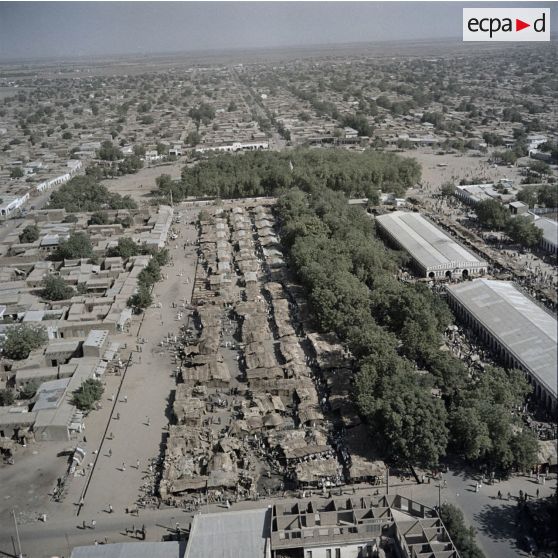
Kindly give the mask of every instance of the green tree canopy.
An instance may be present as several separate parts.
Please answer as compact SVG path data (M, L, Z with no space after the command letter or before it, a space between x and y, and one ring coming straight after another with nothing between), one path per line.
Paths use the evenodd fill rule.
M29 225L25 227L19 236L19 241L22 243L32 243L38 240L40 235L40 230L37 225L33 224L34 225Z
M101 143L101 146L97 154L99 159L107 161L115 161L123 159L123 154L121 150L117 147L109 140L106 140Z
M41 295L44 299L52 301L65 300L72 297L75 293L74 289L70 286L66 284L63 278L57 275L49 274L43 281L43 288L41 292Z
M73 232L67 240L61 242L56 250L52 254L52 260L59 261L67 259L89 258L93 257L93 249L91 241L86 232Z
M45 329L41 326L35 326L24 324L8 328L6 335L2 348L5 357L14 360L23 360L27 358L32 350L36 349L47 343L48 337Z
M121 196L115 193L110 193L104 185L99 184L93 176L76 176L51 194L49 205L50 208L63 208L68 212L95 212L107 209L133 209L137 208L137 204L128 196Z
M447 530L459 553L462 558L484 558L484 554L477 545L475 539L475 530L471 527L467 528L465 524L463 514L459 508L451 504L445 503L441 506L440 516Z
M87 379L74 393L72 403L80 410L85 411L89 411L93 409L96 402L100 400L104 391L104 389L101 381L94 379Z

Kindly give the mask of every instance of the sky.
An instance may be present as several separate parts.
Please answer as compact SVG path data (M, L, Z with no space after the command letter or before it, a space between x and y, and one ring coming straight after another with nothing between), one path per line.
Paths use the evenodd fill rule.
M458 38L462 34L462 7L528 7L528 2L483 3L441 2L4 2L0 1L0 60L45 57L66 57L117 54L135 54L309 45L400 40ZM555 30L558 10L555 2L550 16ZM536 2L535 7L551 7L551 2Z

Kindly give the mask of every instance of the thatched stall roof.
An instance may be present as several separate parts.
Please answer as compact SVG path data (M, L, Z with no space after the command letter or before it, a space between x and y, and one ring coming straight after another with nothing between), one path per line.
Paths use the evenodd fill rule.
M267 428L281 428L284 424L285 421L283 417L277 413L269 413L263 417L263 425Z
M547 464L552 466L557 464L557 440L548 440L542 441L542 440L538 442L538 451L537 460L538 464Z
M296 336L282 337L279 342L279 348L281 353L283 357L287 363L293 361L301 364L305 363L305 356Z
M335 333L309 333L307 336L315 352L319 366L324 369L331 368L341 368L346 367L351 358L349 352L342 346L340 341Z
M381 478L386 476L387 467L383 461L379 460L373 460L356 455L351 455L351 464L349 468L349 472L351 480L366 480L374 478Z
M264 289L268 292L272 300L276 300L285 298L286 294L281 284L277 282L268 282L263 285Z
M298 409L298 416L301 423L305 425L309 424L313 424L324 421L324 417L322 412L319 406L311 403L303 402Z
M181 371L183 381L188 384L194 385L199 384L206 385L210 387L225 387L230 383L231 379L230 371L226 363L222 361L222 358L207 357L206 363L186 368Z
M337 460L333 458L321 459L304 461L297 464L295 470L297 480L302 483L307 484L317 484L325 480L333 480L340 476L342 470Z
M278 366L267 368L256 368L250 369L246 371L246 376L249 383L259 380L267 380L284 377L283 369Z

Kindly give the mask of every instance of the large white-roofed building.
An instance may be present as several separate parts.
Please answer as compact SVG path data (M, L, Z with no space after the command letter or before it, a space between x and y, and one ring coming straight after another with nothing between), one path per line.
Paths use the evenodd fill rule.
M480 335L483 340L495 353L499 355L507 366L521 369L525 371L534 387L535 394L554 412L557 408L557 320L516 288L512 282L479 279L448 287L448 301L462 320Z
M454 240L433 224L418 213L410 212L397 211L379 216L376 221L382 233L397 247L406 251L413 261L415 266L422 275L433 279L458 276L467 277L486 273L487 265L485 261L477 257Z

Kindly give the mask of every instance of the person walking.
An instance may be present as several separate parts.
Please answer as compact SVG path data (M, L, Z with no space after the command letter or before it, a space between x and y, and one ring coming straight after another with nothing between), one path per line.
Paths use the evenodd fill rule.
M500 490L498 492L498 499L502 500L500 499L502 499L502 494Z
M108 450L108 456L109 458L112 457L112 451L110 447Z
M109 504L108 509L108 513L112 514L113 512L113 508L111 504Z
M140 461L141 460L137 459L136 464L136 469L139 470L140 465Z
M126 470L125 465L125 463L123 462L121 467L121 471L125 471Z
M92 520L91 523L91 529L95 529L96 527L96 520Z

